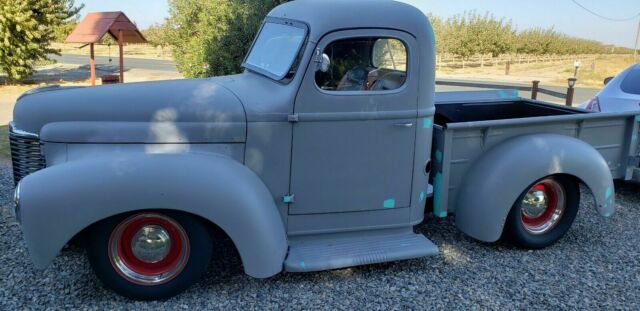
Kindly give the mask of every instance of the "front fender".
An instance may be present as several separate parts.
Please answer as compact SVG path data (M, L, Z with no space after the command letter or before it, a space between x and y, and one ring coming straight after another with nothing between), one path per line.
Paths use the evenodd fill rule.
M593 192L598 212L605 217L614 214L614 187L611 172L606 162L598 151L583 141L567 136L552 134L535 134L512 138L490 149L474 164L461 185L455 208L457 227L470 236L482 241L491 242L498 240L501 236L508 212L522 192L534 182L546 176L556 174L567 174L577 177Z
M179 210L198 215L213 222L228 234L238 250L247 274L254 277L269 277L281 271L288 245L283 223L272 196L259 177L243 165L225 156L214 155L174 154L131 154L118 157L80 160L49 167L25 177L20 183L20 199L22 228L32 259L38 268L45 268L64 245L75 235L90 225L111 216L131 211L147 209L166 209Z

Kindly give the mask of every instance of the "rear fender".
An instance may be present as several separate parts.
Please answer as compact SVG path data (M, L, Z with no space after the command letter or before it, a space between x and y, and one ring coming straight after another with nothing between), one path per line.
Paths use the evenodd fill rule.
M25 177L20 183L20 202L22 227L31 256L36 266L40 268L46 267L64 245L75 235L88 226L113 215L139 210L152 209L167 209L183 211L197 215L214 223L227 233L239 251L246 274L255 277L269 277L281 271L288 245L283 223L272 196L260 179L245 166L225 156L184 154L131 154L118 157L80 160L49 167Z
M508 213L522 192L534 182L546 176L557 174L567 174L575 177L584 183L593 192L598 212L605 217L614 214L614 187L611 172L606 162L598 151L583 141L567 136L552 134L536 134L516 137L505 141L489 150L474 164L462 183L455 206L456 224L459 229L472 237L482 241L491 242L498 240L502 233Z

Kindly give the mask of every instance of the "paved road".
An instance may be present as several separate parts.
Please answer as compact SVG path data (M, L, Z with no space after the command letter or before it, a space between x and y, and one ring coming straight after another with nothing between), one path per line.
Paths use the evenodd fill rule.
M601 89L585 88L576 88L573 101L574 106L590 99L598 93ZM437 79L440 81L474 83L504 85L504 88L515 87L531 87L531 84L525 84L504 82L484 81L461 80L453 79ZM436 88L437 91L449 91L472 90L488 90L485 88L479 88L439 85ZM544 101L559 102L563 102L566 100L539 93L538 95L538 99ZM540 87L556 92L566 93L567 87L545 86L541 85ZM531 94L530 92L521 91L519 95L526 98L530 98Z
M124 62L126 68L136 68L149 70L153 70L173 72L177 72L174 62L167 60L144 59L138 58L128 58L125 56ZM60 63L78 65L87 65L89 62L89 55L64 54L60 56L52 55L50 57ZM96 64L102 64L104 65L109 64L109 57L100 56L96 56ZM118 61L117 57L113 57L112 65L117 65Z

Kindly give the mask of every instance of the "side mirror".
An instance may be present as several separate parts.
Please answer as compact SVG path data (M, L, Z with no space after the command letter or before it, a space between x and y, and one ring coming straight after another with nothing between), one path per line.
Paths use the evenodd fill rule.
M605 84L603 85L607 85L614 77L608 77L606 78L605 78L603 83Z
M319 69L320 71L325 73L328 72L331 64L331 61L328 55L324 53L321 56L320 62L319 65Z

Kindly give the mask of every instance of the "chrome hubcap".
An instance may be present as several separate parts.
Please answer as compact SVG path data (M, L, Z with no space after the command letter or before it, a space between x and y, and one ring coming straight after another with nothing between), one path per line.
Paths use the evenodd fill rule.
M128 281L140 285L150 286L166 283L180 274L188 262L190 248L188 236L182 226L174 220L164 215L152 213L141 213L127 218L115 227L110 237L108 250L110 262L117 273Z
M566 208L565 191L561 184L550 178L541 181L534 185L525 195L521 203L521 222L525 230L530 233L535 235L544 234L550 231L559 223Z
M142 261L148 263L155 263L160 261L168 255L171 245L171 240L167 231L163 228L157 225L149 225L141 228L134 236L132 240L132 249L133 255Z
M525 196L522 206L523 212L527 217L534 218L541 216L545 211L547 207L547 199L546 195L544 191L540 190L533 189L528 192Z

